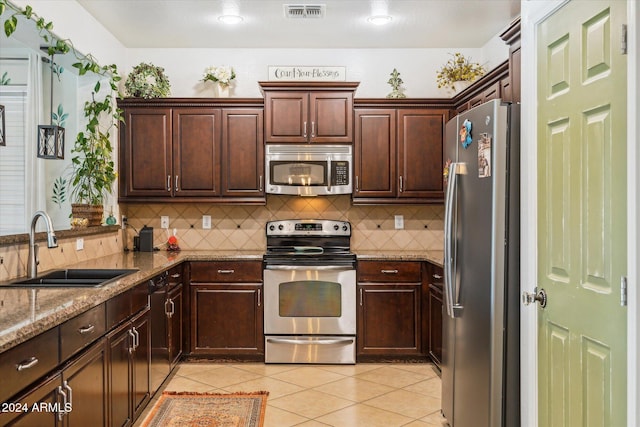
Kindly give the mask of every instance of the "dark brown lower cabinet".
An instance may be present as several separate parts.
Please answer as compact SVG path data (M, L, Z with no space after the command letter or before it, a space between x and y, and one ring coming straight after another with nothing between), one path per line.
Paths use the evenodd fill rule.
M108 388L107 369L108 369L106 339L101 339L92 346L79 357L69 363L61 371L37 384L22 395L11 401L16 410L9 412L1 411L0 416L0 425L33 427L60 426L72 427L77 426L107 426L108 407L107 392Z
M380 356L417 356L422 353L421 338L421 317L420 313L421 283L405 284L381 283L358 284L358 323L357 356L373 355Z
M191 284L191 311L192 319L191 332L192 354L202 354L234 357L241 356L254 356L261 359L264 354L263 311L261 298L262 284L258 283L206 283Z
M433 362L439 367L442 359L442 343L443 311L443 290L433 285L429 285L429 310L430 316L429 337L429 354Z
M151 348L150 337L149 308L147 308L131 320L125 322L107 336L110 366L109 379L110 387L109 400L111 412L111 426L127 426L132 424L140 414L150 399L150 372Z

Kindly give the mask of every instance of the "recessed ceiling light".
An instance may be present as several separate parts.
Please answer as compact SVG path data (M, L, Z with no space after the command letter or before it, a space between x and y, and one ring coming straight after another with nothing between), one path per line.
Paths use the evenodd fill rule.
M375 25L385 25L391 22L392 21L392 17L388 15L376 15L368 18L367 21Z
M242 17L238 15L223 15L218 18L218 20L226 24L237 24L243 21Z

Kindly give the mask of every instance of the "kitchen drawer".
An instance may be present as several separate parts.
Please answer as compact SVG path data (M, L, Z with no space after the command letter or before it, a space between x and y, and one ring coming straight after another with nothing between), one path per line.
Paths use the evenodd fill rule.
M147 280L126 291L112 298L106 302L106 315L107 329L111 329L132 315L149 306L149 286Z
M191 262L191 282L203 282L208 283L223 282L227 283L242 282L262 282L262 262L258 261L215 261L211 262Z
M357 269L358 282L388 282L392 283L403 282L421 282L421 263L412 261L359 261Z
M4 402L16 393L53 369L59 364L59 328L55 327L11 349L4 353L0 354L0 376L2 384L0 388L0 402Z
M441 290L443 289L444 277L443 268L439 266L435 265L431 263L428 263L428 267L427 271L429 275L428 280L429 285L439 288Z
M63 362L75 353L103 335L106 331L106 326L105 305L101 304L79 315L74 318L69 320L60 326L60 357Z

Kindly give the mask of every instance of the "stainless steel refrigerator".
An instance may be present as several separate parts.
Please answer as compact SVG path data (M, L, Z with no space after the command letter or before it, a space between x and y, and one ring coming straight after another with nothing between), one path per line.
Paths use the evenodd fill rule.
M445 134L445 247L444 266L445 278L443 318L442 413L451 427L516 427L520 425L519 332L519 106L493 100L462 113L447 123Z

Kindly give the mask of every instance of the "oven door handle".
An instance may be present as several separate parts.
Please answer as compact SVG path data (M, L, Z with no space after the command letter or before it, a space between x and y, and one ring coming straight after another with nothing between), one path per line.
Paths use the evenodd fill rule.
M272 338L267 338L267 342L277 344L285 344L308 345L315 345L319 344L321 345L344 344L350 344L354 342L354 338L332 339L303 340L299 339Z
M267 265L264 267L268 270L279 270L290 271L297 270L336 271L342 271L355 270L354 266L320 265L322 266L296 265Z

